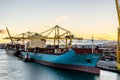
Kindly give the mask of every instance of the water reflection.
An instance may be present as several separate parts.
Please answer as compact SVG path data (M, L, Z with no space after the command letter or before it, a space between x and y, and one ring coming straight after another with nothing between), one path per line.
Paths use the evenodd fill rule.
M101 80L120 80L120 74L119 74L115 72L113 72L101 70L100 77L99 75L100 79Z
M71 70L62 69L58 68L49 67L34 63L32 63L32 65L28 68L26 69L29 69L25 71L28 71L28 75L30 75L34 76L34 80L38 79L39 78L41 80L96 80L96 77L98 76L95 75L83 72Z

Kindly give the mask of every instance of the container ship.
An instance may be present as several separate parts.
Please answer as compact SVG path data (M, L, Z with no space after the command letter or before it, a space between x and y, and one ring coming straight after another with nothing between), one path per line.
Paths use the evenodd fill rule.
M82 40L82 38L77 38L72 35L71 36L71 32L56 25L56 26L39 34L38 34L31 36L31 38L28 44L30 44L27 47L27 51L25 51L21 52L21 53L25 60L29 58L33 60L35 62L40 63L44 65L55 67L69 69L82 71L91 73L95 74L99 74L100 72L100 71L97 67L96 69L96 65L100 57L103 50L98 48L99 47L93 48L93 46L85 48L87 47L84 46L78 47L77 44L73 47L72 45L73 39L80 40ZM51 45L47 45L46 47L46 40L49 39L53 39L53 44ZM52 37L49 36L53 30L55 31L54 34L56 34ZM60 45L60 39L62 39L66 42L65 43ZM60 34L60 30L61 29L66 32ZM47 32L47 37L41 35L46 34ZM93 42L93 41L94 40L90 41ZM64 34L64 38L63 36Z
M68 69L81 71L96 74L100 74L100 71L97 67L96 69L96 65L101 56L101 54L103 51L101 48L100 50L98 46L94 47L93 44L93 38L91 41L91 45L90 47L86 46L88 47L81 45L83 46L78 46L76 43L73 47L73 44L72 44L74 40L83 40L83 38L79 38L74 36L71 32L57 25L56 26L52 28L41 33L36 33L32 34L29 32L27 37L11 37L11 38L16 40L20 39L23 41L25 41L21 39L27 39L26 40L24 52L23 50L20 55L22 56L24 61L28 61L31 60L38 63L49 66L54 67ZM10 39L10 36L9 38L6 39ZM51 42L48 42L49 41Z
M100 71L97 67L96 69L96 65L100 57L100 54L96 53L90 53L89 52L91 52L90 49L71 49L73 48L66 50L68 49L55 49L41 48L41 49L39 48L37 52L33 50L34 51L30 50L26 51L28 52L22 52L22 54L24 57L24 59L27 59L27 57L31 59L33 59L34 62L40 63L45 65L50 66L61 68L76 70L87 72L95 74L99 74L100 72ZM100 50L96 50L100 52L102 51ZM84 52L88 52L89 53L86 53Z
M6 54L15 56L19 57L20 56L20 52L23 51L24 51L25 47L25 45L21 44L13 43L15 44L6 44L5 48Z
M10 39L12 41L9 43L4 45L4 47L6 54L10 55L19 56L20 56L20 52L23 51L24 51L25 47L25 45L23 44L17 43L20 41L21 37L15 37L11 36L9 31L7 27L6 26L6 30L8 33L9 37L3 38L6 39ZM24 40L24 39L23 38L23 40Z

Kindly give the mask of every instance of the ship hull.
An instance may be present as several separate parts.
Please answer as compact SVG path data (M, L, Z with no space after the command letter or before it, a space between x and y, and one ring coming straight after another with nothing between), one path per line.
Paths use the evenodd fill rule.
M100 74L100 69L96 68L97 67L84 66L71 65L65 64L61 64L53 63L45 61L34 59L33 61L37 63L38 63L48 66L54 67L67 69L79 71L84 72L86 72L98 75Z
M6 53L6 54L11 55L15 55L13 54L17 53L17 50L13 49L5 49Z
M14 49L5 49L6 53L6 54L15 56L19 56L20 54L20 50Z
M99 74L100 72L100 71L97 67L96 69L96 65L100 57L100 55L98 54L76 54L74 50L72 50L65 52L66 53L60 55L46 54L42 53L28 52L22 52L23 57L27 55L31 58L32 58L34 62L40 63L45 65L55 67L62 68L75 70L82 71L95 74Z

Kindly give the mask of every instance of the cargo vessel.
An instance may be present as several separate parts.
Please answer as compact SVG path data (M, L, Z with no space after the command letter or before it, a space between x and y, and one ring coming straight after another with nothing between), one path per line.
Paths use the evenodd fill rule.
M5 50L6 54L15 56L19 57L20 56L20 52L23 51L24 51L25 47L24 49L24 45L20 44L7 44L5 48Z
M100 74L100 71L96 66L97 63L100 58L101 54L103 51L104 50L97 48L99 47L94 48L93 45L90 46L92 47L87 47L87 48L82 46L80 47L77 46L77 44L73 47L72 45L73 39L82 40L82 38L77 38L72 35L71 35L70 31L67 31L67 30L60 27L56 25L55 27L43 32L39 34L34 34L36 35L31 36L31 38L27 47L26 51L22 51L21 54L23 57L24 61L33 60L35 62L40 63L44 65L55 67L69 69L82 71L95 74ZM51 45L46 46L46 40L48 39L53 39L53 44ZM55 30L55 35L52 37L48 36L48 33L49 35L52 29L52 32L54 28ZM66 36L64 36L64 37L59 34L60 28L66 32L61 34ZM60 39L64 39L65 43L66 44L60 44L59 38ZM42 35L45 33L48 32L46 37ZM68 33L67 34L67 35L64 34ZM93 42L93 40L90 41ZM90 43L92 44L94 43Z
M25 45L24 44L20 44L19 42L21 38L22 37L15 37L11 36L9 31L7 27L6 26L6 30L8 33L9 37L3 38L6 39L10 39L12 41L9 43L4 45L4 47L6 54L11 55L18 56L19 57L20 56L20 52L23 51L24 51L25 47Z
M100 54L96 53L90 54L92 53L85 53L86 51L90 52L92 51L88 51L91 49L72 49L72 48L68 50L66 49L62 50L64 49L48 49L44 48L46 49L41 48L41 50L39 47L38 52L33 52L36 50L31 51L33 50L29 50L26 52L22 52L22 54L26 60L27 58L25 57L28 57L32 59L34 60L32 61L39 63L50 66L61 68L70 69L82 71L91 73L95 74L99 74L100 72L100 71L97 67L96 69L96 65L100 57ZM57 54L56 50L59 50ZM100 50L99 50L100 52L102 51Z
M22 56L23 60L26 61L32 60L32 61L43 64L49 66L61 68L76 70L87 72L95 74L99 74L100 72L100 71L97 67L96 69L96 65L102 54L100 54L104 51L97 46L93 46L93 37L91 40L91 45L87 46L89 45L84 46L84 45L73 44L73 42L74 40L79 41L83 40L83 38L79 38L74 36L71 32L57 25L56 26L52 28L41 33L33 33L29 32L25 33L22 33L22 36L11 36L8 29L6 28L8 32L9 37L4 38L6 39L10 39L12 44L8 44L5 50L6 50L7 54L17 55L18 56ZM18 41L22 41L23 45L18 45L19 42ZM17 41L15 44L14 45L14 41ZM26 39L26 43L25 41Z

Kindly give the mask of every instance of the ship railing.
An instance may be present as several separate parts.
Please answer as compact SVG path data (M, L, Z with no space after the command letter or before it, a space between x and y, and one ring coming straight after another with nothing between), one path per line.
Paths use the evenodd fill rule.
M29 53L30 52L38 53L47 54L54 54L58 55L63 54L69 50L66 48L55 48L57 49L51 48L41 48L35 47L37 48L29 48L27 49Z
M73 48L73 50L74 50L76 54L87 54L85 53L89 54L92 54L92 50L91 48ZM93 53L96 54L102 54L103 52L103 50L101 49L94 49L94 52Z
M24 50L25 46L20 44L7 44L6 49L15 49L20 50L18 49Z

